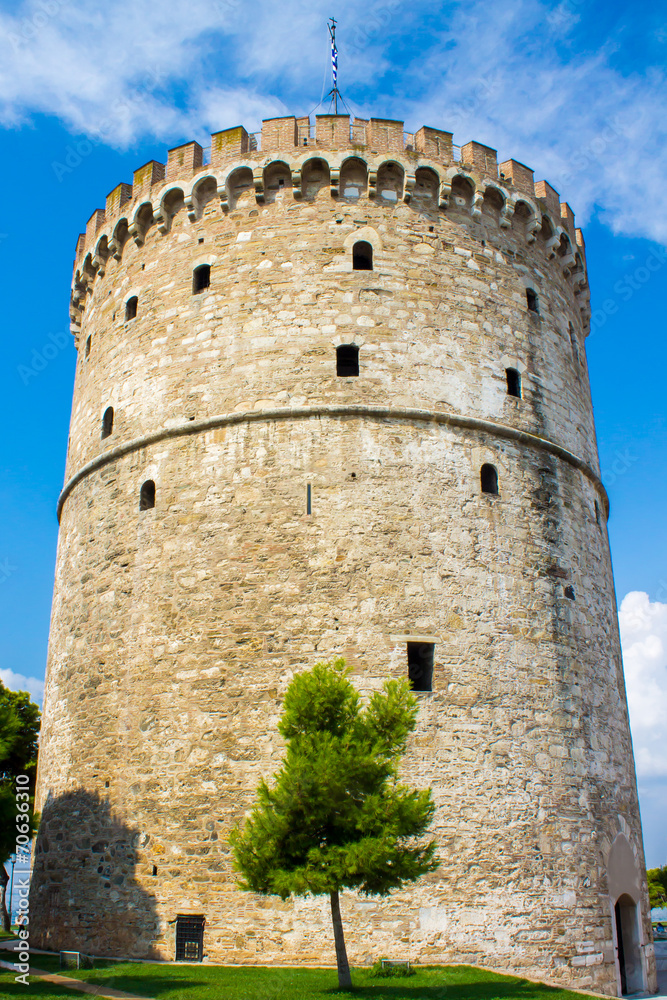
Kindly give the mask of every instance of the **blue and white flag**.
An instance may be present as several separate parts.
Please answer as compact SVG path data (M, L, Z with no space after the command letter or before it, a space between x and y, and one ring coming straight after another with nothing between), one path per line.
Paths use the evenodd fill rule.
M333 85L335 89L337 86L337 60L338 56L335 39L332 35L331 49L332 71Z

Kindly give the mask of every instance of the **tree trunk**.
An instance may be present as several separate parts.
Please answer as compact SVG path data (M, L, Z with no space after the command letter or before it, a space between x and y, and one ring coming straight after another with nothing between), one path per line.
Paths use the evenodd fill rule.
M337 891L330 893L332 919L338 971L338 976L339 988L343 988L352 989L352 983L349 965L347 956L339 902L339 893Z
M0 864L0 913L2 917L3 931L10 932L10 915L8 912L6 902L6 892L9 882L9 878L4 864Z

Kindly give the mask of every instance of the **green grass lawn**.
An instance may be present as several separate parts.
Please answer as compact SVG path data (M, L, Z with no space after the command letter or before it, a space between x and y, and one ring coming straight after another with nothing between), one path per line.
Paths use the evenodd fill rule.
M94 970L68 970L64 974L100 986L106 986L160 1000L316 1000L327 997L381 998L385 1000L527 1000L576 1000L577 995L568 991L531 983L514 977L502 976L471 967L423 967L411 978L373 979L368 968L353 969L354 991L338 991L336 969L296 969L119 963L100 962ZM83 995L42 983L32 976L28 993L40 1000L52 1000ZM11 972L0 971L0 999L5 1000L26 995L26 987L14 982ZM44 956L35 956L34 966L50 971L59 971L57 959Z

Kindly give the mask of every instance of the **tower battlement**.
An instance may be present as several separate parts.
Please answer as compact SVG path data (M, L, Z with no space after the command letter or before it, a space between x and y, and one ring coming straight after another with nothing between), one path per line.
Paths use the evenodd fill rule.
M195 223L213 196L219 199L221 212L233 211L241 185L244 191L252 185L257 204L263 205L282 164L290 177L281 179L296 199L308 198L307 175L314 162L327 164L331 197L341 198L340 179L346 165L357 160L367 172L358 196L407 202L423 195L417 178L430 176L431 198L438 208L446 212L453 194L456 208L467 208L472 222L495 221L501 228L512 228L516 211L528 245L541 233L550 258L558 257L564 272L572 277L586 327L590 316L584 239L570 207L547 181L535 182L532 169L512 159L498 163L496 150L474 140L455 147L452 133L424 126L414 133L405 133L403 121L376 119L363 120L344 115L317 115L313 124L308 117L283 117L264 120L261 133L249 134L242 125L212 134L208 162L204 163L204 147L193 141L169 150L166 165L152 160L135 171L132 184L122 182L108 194L105 209L96 209L76 243L72 317L75 333L78 328L80 295L110 254L118 255L128 234L139 245L153 222L165 233L179 192L183 196L190 220ZM383 188L383 172L389 184ZM245 174L245 185L238 173Z

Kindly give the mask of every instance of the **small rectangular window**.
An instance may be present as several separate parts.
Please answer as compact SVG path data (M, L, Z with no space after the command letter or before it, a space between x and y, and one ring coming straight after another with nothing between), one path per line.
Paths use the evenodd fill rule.
M432 687L435 644L428 642L408 641L407 646L408 670L408 678L413 691L432 691Z
M176 961L182 961L201 962L203 957L203 940L205 920L204 916L192 916L178 915L176 921Z
M307 484L306 497L306 505L307 509L306 511L307 515L312 515L312 491L311 484Z
M519 370L512 368L506 369L507 390L507 394L521 399L521 376Z

